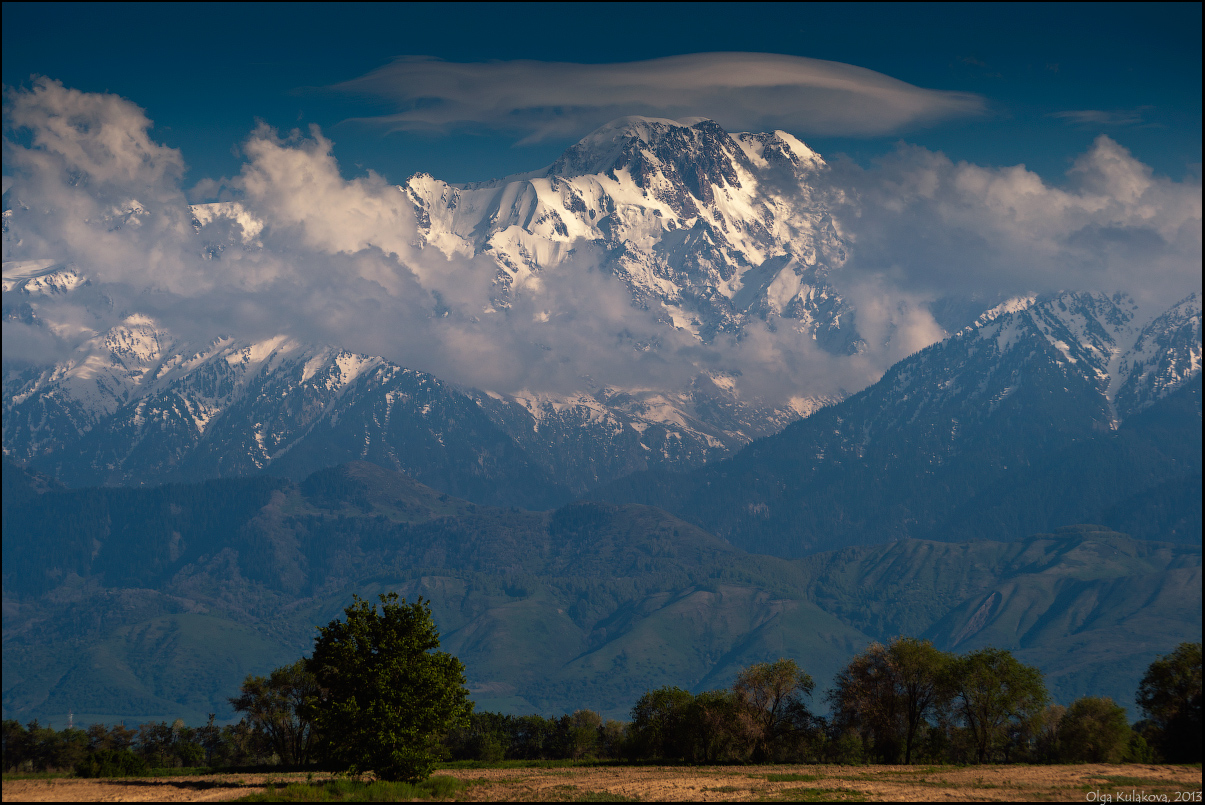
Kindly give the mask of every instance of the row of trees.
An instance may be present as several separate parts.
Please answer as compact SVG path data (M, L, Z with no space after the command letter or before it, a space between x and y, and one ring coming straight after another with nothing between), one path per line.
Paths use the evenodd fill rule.
M630 723L607 720L588 710L553 718L472 712L461 662L439 649L438 635L426 602L408 603L393 594L381 596L381 611L357 597L344 618L320 628L312 656L263 676L249 676L231 705L245 716L237 725L190 728L177 724L56 731L4 721L4 768L75 768L85 775L131 773L147 766L234 766L273 763L373 771L379 778L417 780L426 777L439 759L613 758L632 761L905 763L924 762L1201 761L1201 643L1185 644L1149 666L1136 699L1146 718L1131 729L1123 709L1108 699L1085 697L1065 708L1051 705L1040 671L990 647L958 656L937 650L929 642L908 637L869 646L838 673L827 697L829 717L818 716L807 706L816 686L793 659L753 665L740 673L731 688L694 694L672 686L649 691L633 706Z
M34 721L25 726L15 720L3 720L3 755L5 771L72 770L85 777L137 776L153 768L193 767L235 767L263 765L279 761L279 756L263 731L246 719L234 724L218 727L211 719L207 726L191 728L178 719L172 724L164 722L145 723L133 729L121 724L110 727L96 723L85 729L66 729L58 731Z
M854 657L838 675L826 698L831 710L826 718L812 713L807 704L814 691L814 680L791 659L754 665L741 672L731 688L694 694L674 686L646 692L633 707L629 723L606 720L587 710L553 719L473 713L468 724L447 734L443 745L451 758L480 760L589 757L705 763L728 762L944 763L1025 762L1199 762L1201 758L1201 643L1186 643L1152 663L1141 683L1136 701L1146 718L1131 728L1124 709L1106 697L1082 697L1067 707L1051 704L1040 671L1017 660L1010 652L987 648L956 656L915 638L898 638L885 645L876 643Z

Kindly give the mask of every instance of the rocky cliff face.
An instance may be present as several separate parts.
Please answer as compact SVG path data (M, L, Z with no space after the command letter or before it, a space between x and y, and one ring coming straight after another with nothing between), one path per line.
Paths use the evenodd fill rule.
M845 260L845 245L813 180L825 166L820 156L786 132L730 135L709 119L691 123L634 117L618 120L584 138L544 170L479 184L453 186L421 174L410 179L405 188L417 210L423 242L450 254L488 254L498 265L494 304L505 308L511 295L545 271L557 269L588 244L601 251L604 264L629 287L637 304L655 308L667 324L693 332L706 342L723 333L738 333L749 318L775 318L810 335L831 352L848 355L862 348L851 309L829 281L829 269Z

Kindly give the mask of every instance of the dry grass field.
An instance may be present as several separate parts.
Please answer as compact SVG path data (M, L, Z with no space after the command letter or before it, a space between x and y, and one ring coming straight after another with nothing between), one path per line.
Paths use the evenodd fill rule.
M438 772L470 783L460 796L469 801L602 801L609 800L676 801L1063 801L1094 802L1143 801L1201 802L1202 774L1199 767L1157 765L1070 765L954 767L911 766L607 767L461 769ZM201 801L230 800L263 792L269 783L306 783L305 774L263 775L222 774L192 777L91 780L72 779L12 780L3 782L3 801Z

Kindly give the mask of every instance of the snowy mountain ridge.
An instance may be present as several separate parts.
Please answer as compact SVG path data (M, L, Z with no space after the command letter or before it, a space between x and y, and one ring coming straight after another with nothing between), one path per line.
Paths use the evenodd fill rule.
M606 266L627 285L638 304L655 308L667 323L709 341L721 332L737 333L751 317L780 319L811 336L828 350L844 355L861 349L851 310L828 280L829 268L845 260L845 246L823 198L809 181L825 164L819 156L787 132L730 135L709 119L687 124L671 120L633 117L620 119L587 136L542 170L477 184L454 185L418 173L403 188L414 204L420 224L420 244L458 255L488 254L498 265L493 304L502 309L535 276L563 265L582 242L598 246L606 256Z
M137 314L83 342L72 357L51 367L6 367L4 382L4 454L79 482L142 483L152 479L252 473L297 460L303 470L323 457L295 458L313 451L310 442L341 443L336 451L421 475L421 461L403 449L413 438L397 429L398 410L407 427L422 429L432 450L445 451L459 435L448 425L449 409L472 410L479 424L525 455L525 460L577 491L636 468L695 466L744 442L754 413L741 405L724 377L702 378L688 391L601 389L568 396L526 392L510 395L457 388L385 360L336 348L305 345L283 336L252 342L225 337L197 347L182 342L149 317ZM893 392L914 422L924 409L943 410L963 397L984 399L988 414L1026 381L1024 368L1035 349L1045 349L1061 372L1081 378L1097 391L1111 428L1170 393L1201 371L1201 301L1195 293L1148 322L1135 321L1135 303L1121 295L1066 293L1006 302L951 339L964 342L965 366L926 366L928 351L906 362L911 367L892 373ZM786 412L759 411L760 436L771 434L825 402L800 397ZM935 374L951 378L941 384L947 403L925 391L924 401L908 402ZM16 287L10 295L34 296L39 292ZM977 389L960 387L973 377Z
M1093 379L1113 411L1113 428L1117 428L1121 420L1151 405L1200 371L1201 353L1201 295L1193 293L1157 317L1145 323L1135 320L1136 304L1122 294L1063 293L1039 299L1032 298L992 318L990 322L977 328L976 338L993 339L1003 352L1020 342L1014 336L1028 326L1036 329L1061 355L1060 365L1073 366Z
M456 387L374 356L357 354L332 346L305 345L284 336L254 341L225 337L201 345L189 344L149 317L133 313L118 324L85 339L69 358L50 366L10 365L4 369L4 451L10 458L40 466L71 483L139 483L261 471L275 463L299 462L302 472L330 462L330 455L318 455L310 443L320 441L347 459L368 458L422 478L424 455L412 453L415 427L422 431L425 448L443 454L436 464L449 464L448 451L474 451L473 440L487 438L532 466L533 479L582 491L602 479L639 468L680 463L691 467L745 442L752 421L755 433L772 433L807 410L752 411L720 384L678 392L605 388L569 396L532 393L511 396ZM30 290L16 287L5 299L5 313L44 324Z
M531 469L533 487L545 482L577 493L636 469L693 467L772 433L838 399L798 395L774 408L742 396L735 373L701 370L685 388L619 388L583 379L583 387L567 394L525 389L510 395L455 386L376 356L355 354L336 345L303 344L289 338L245 339L236 333L201 344L180 338L167 326L135 311L113 325L112 301L75 265L46 259L4 263L5 320L47 328L76 349L51 365L5 364L3 452L73 483L142 483L264 471L302 472L341 458L369 458L470 498L477 487L512 472L507 461ZM740 336L753 320L794 329L836 357L857 355L868 346L856 329L855 312L828 279L845 258L845 242L828 211L832 200L814 179L826 167L820 156L786 132L730 135L712 121L623 118L590 134L545 169L478 184L452 185L419 173L398 189L415 206L419 246L454 255L492 258L497 270L491 305L498 315L546 272L573 270L569 259L582 249L595 249L640 306L702 343ZM969 393L993 410L1023 382L1030 351L1050 352L1060 371L1081 376L1098 392L1110 428L1166 395L1200 372L1200 298L1194 294L1151 321L1137 321L1134 301L1118 295L1068 293L1007 300L952 337L966 348L965 362L924 371L950 377L943 394ZM265 225L240 201L193 205L194 231L218 233L204 255L217 261L226 247L260 248ZM115 226L138 226L150 212L133 200L114 208ZM929 357L891 375L902 401L912 394L907 380ZM53 304L64 300L93 317L58 319ZM454 464L475 453L467 478L450 480ZM960 389L958 379L973 376L978 389ZM5 243L18 239L5 217Z

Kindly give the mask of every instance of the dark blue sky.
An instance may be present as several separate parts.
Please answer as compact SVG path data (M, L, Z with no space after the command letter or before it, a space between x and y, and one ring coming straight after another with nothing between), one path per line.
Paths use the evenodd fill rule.
M27 85L31 75L46 75L79 90L116 92L148 110L158 140L181 149L190 168L187 183L237 172L241 160L232 151L261 119L281 130L316 122L336 144L335 153L348 176L372 168L396 183L419 169L450 181L470 181L531 169L550 162L574 137L516 147L514 133L385 133L384 128L344 121L393 111L385 103L318 89L360 77L400 56L424 55L455 62L525 59L599 64L723 50L774 53L844 62L928 89L975 93L985 99L987 114L868 137L803 137L826 157L844 152L863 162L904 140L985 166L1023 163L1055 182L1100 132L1108 134L1149 165L1176 179L1201 170L1201 4L1187 4L653 5L227 4L67 5L4 3L3 80L7 87Z

